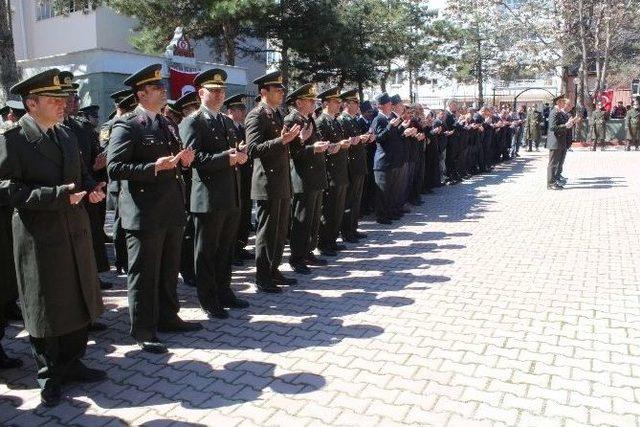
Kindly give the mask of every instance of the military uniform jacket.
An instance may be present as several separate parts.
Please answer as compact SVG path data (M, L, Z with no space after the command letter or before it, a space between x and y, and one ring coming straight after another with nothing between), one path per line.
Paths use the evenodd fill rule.
M367 156L365 143L357 143L359 144L350 146L348 152L348 166L349 176L358 176L367 175ZM348 113L344 112L338 116L338 121L343 130L345 137L359 136L364 133L360 129L360 125L355 117L350 116Z
M396 154L399 145L402 143L401 136L398 131L398 128L391 125L390 120L380 111L373 121L371 126L376 136L376 150L374 156L373 170L381 171L388 170L397 167Z
M95 182L83 167L76 137L69 129L59 125L55 126L56 142L44 134L32 118L27 114L20 119L15 127L0 136L0 178L4 180L0 188L0 198L15 208L12 220L15 264L25 327L30 335L36 337L53 337L69 333L85 327L100 315L103 309L91 237L91 229L87 213L82 204L70 205L69 191L64 185L73 183L77 191L89 191L95 186Z
M627 139L640 138L640 111L635 108L631 108L627 113L625 117L625 124L627 131Z
M315 123L312 119L306 118L296 110L292 109L290 113L284 118L284 124L288 129L297 124L303 127L308 123L313 127L313 131L310 137L303 143L299 136L289 144L291 156L291 181L294 193L303 193L315 191L320 191L326 189L328 185L327 178L325 155L324 153L315 153L313 145L314 143L321 140L317 131Z
M93 165L97 156L100 154L101 150L98 133L95 130L92 124L86 119L78 117L68 117L64 120L63 124L74 132L77 138L80 151L83 162L87 170L97 180L106 180L106 171L93 171Z
M548 121L549 125L547 139L547 149L562 149L566 148L567 133L572 131L564 126L568 120L568 115L562 111L554 107L550 112Z
M348 158L348 150L340 149L337 153L333 154L326 153L326 166L328 182L330 187L336 186L349 185ZM338 121L334 118L323 112L316 120L316 126L322 140L336 143L346 138Z
M229 149L237 147L238 142L233 121L219 112L216 119L202 106L196 112L184 118L180 125L180 136L185 145L195 150L195 158L192 164L193 170L190 200L190 211L194 213L203 213L240 208L240 186L241 180L239 166L230 166L229 161Z
M108 182L106 191L106 205L108 210L115 210L117 206L117 200L120 189L120 181L108 179ZM117 117L115 117L102 124L99 134L99 140L101 147L105 150L107 149L112 129Z
M526 117L525 124L525 134L527 139L535 141L539 140L541 136L540 127L542 123L543 119L541 113L535 110L534 111L528 112Z
M184 184L179 165L174 169L155 172L155 163L158 158L177 154L182 148L178 136L173 134L164 117L159 113L153 122L144 110L138 106L135 110L118 118L113 126L108 146L107 167L109 179L121 181L121 189L118 200L118 207L123 229L128 230L152 230L172 226L184 226L186 222Z
M249 159L253 161L253 173L251 187L251 198L255 200L270 200L286 198L291 198L290 165L290 154L288 145L283 143L281 136L283 121L279 109L273 109L261 101L246 117L245 122Z

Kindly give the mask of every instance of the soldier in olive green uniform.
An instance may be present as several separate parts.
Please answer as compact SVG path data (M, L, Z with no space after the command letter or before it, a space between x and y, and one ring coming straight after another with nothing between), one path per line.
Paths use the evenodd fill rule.
M594 145L592 151L596 151L599 142L603 152L605 148L606 129L606 125L609 118L608 113L601 102L597 102L596 107L591 116L590 123L590 129L594 141Z
M541 126L543 122L543 118L541 112L537 110L536 106L530 106L527 113L525 121L525 140L528 147L527 151L531 152L534 144L535 146L535 150L539 152L539 146L541 138Z
M90 223L82 201L96 203L104 199L104 194L84 168L75 135L67 128L58 124L62 120L66 95L61 88L57 69L50 69L12 86L11 93L21 95L28 111L11 130L6 131L0 139L0 177L7 180L2 187L4 201L8 198L17 211L13 218L13 241L17 278L25 325L36 361L42 401L47 406L57 406L61 397L61 384L66 381L90 382L105 378L105 372L88 368L79 360L84 354L87 342L87 326L99 316L103 309L91 239Z
M374 140L373 134L367 133L362 133L356 117L359 113L359 98L356 88L342 93L340 97L344 104L344 110L338 117L338 121L343 130L344 136L357 138L355 143L348 148L348 165L349 183L346 196L344 213L341 228L342 237L346 242L356 243L359 239L366 238L365 234L357 231L360 212L361 200L366 176L368 172L365 144Z
M293 190L292 212L292 222L290 236L291 255L289 261L292 268L295 272L302 274L310 274L309 265L327 265L326 260L316 258L312 251L316 248L321 215L323 192L327 187L327 180L324 154L328 146L328 141L321 141L315 128L315 124L311 116L315 107L316 95L313 84L308 83L294 91L287 97L287 102L292 108L284 120L285 127L290 128L297 125L306 130L297 137L290 143L291 161L291 178Z
M231 269L239 220L240 206L240 175L239 166L247 161L246 146L239 146L232 120L219 111L224 101L227 73L220 69L211 69L202 72L195 77L194 84L198 89L201 105L197 111L184 118L180 126L180 135L186 146L194 150L195 156L190 199L190 211L194 217L195 235L195 270L198 299L202 308L211 316L223 319L229 317L224 307L237 308L247 308L249 303L236 297L231 289Z
M316 127L322 139L330 142L333 146L327 151L326 160L326 166L328 181L328 187L325 191L322 209L322 214L318 244L318 248L323 255L335 256L338 250L345 249L344 245L337 245L337 240L344 212L347 190L349 182L348 167L348 149L353 138L345 137L342 129L336 118L340 111L340 92L337 86L322 92L319 96L323 103L323 111L316 119Z
M245 123L249 157L254 163L252 180L251 197L256 200L258 225L256 233L256 284L259 291L271 293L282 292L278 285L291 285L296 283L295 279L287 278L278 270L282 257L289 224L291 194L289 145L298 135L301 128L296 124L291 129L284 128L282 115L279 109L284 97L284 90L281 73L276 71L263 76L252 82L258 86L261 96L260 102L247 116Z
M627 140L626 151L630 151L632 143L635 147L636 151L640 148L640 97L636 97L634 100L634 104L632 108L628 111L625 117L625 123L627 131Z
M129 267L128 274L128 293L131 324L131 334L144 352L165 353L168 349L157 337L156 332L176 332L197 330L202 328L201 324L184 322L178 315L179 307L176 288L180 263L183 230L186 220L184 183L178 163L188 168L193 160L193 151L189 149L181 150L181 142L160 111L166 103L166 90L162 82L159 64L153 64L130 76L123 82L131 88L138 101L137 109L118 118L112 129L108 149L108 174L111 179L121 181L118 207L127 242Z

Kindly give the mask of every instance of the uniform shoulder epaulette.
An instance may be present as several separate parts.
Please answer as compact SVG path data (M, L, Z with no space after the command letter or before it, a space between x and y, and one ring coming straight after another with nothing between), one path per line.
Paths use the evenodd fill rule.
M16 122L11 122L13 123L4 123L0 124L0 135L2 135L11 132L11 131L20 129L20 125Z
M137 116L137 113L132 111L124 114L118 117L117 120L124 121L129 120Z
M79 123L83 125L89 125L93 126L91 122L86 118L81 116L75 115L77 116L73 116L73 119L77 121Z

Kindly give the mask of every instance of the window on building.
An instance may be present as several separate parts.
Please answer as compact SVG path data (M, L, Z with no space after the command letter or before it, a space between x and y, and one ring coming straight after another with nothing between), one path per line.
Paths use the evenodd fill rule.
M92 9L93 9L97 6L93 0L35 0L36 6L36 20L48 19L60 15L66 15L70 13Z

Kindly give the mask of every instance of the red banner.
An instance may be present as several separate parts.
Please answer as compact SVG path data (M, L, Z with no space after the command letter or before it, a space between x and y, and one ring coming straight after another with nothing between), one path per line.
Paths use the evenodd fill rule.
M599 97L600 103L601 101L606 111L611 112L614 96L614 91L612 90L606 90L601 93Z
M171 99L176 100L186 93L195 91L195 87L193 85L193 81L198 72L187 72L179 70L173 68L169 68L169 73Z

